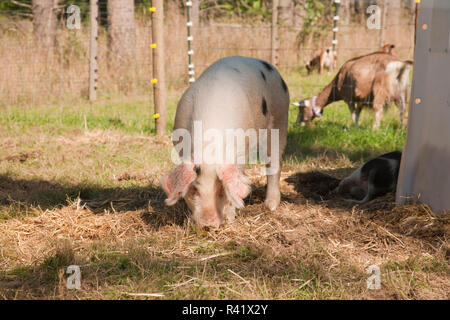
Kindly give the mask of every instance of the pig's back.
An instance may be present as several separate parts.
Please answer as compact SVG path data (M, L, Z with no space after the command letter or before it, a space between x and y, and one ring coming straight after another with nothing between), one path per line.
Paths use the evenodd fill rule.
M267 128L270 123L287 123L287 118L289 103L289 95L287 87L276 69L265 61L256 59L236 56L221 59L206 69L196 82L191 85L185 93L179 103L175 123L175 129L180 128L192 129L193 121L201 121L204 129L212 128L219 129L241 128L245 130L252 128Z

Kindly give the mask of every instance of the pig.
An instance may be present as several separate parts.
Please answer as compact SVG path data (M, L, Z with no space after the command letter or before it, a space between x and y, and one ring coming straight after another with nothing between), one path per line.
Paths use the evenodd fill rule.
M341 181L336 189L331 193L349 196L353 199L346 199L346 201L352 204L362 204L391 191L396 188L402 153L401 151L394 151L380 156L369 161L352 173L352 174Z
M228 129L245 131L266 129L268 133L267 154L270 158L273 152L277 152L279 156L274 170L266 171L267 183L265 204L269 210L274 211L280 203L280 195L279 184L281 168L281 156L286 145L289 102L289 91L285 82L275 67L266 61L247 57L233 56L218 60L206 69L200 77L185 91L178 104L175 117L174 131L183 130L195 136L196 123L201 123L202 133L209 129L217 130L222 133ZM251 191L249 180L244 176L244 170L248 160L249 144L245 142L245 163L239 163L234 159L230 162L208 163L204 161L195 161L195 151L209 146L203 140L200 145L193 144L188 158L184 150L176 152L183 159L181 163L162 178L162 186L167 195L166 205L173 205L183 197L191 212L193 221L204 227L217 228L224 223L234 221L236 208L244 207L244 200ZM278 148L272 151L272 129L278 129Z

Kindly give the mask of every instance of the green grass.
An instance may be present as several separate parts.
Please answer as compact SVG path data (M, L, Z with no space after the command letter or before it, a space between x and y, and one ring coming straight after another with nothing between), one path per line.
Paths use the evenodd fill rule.
M358 127L353 126L347 106L343 103L336 103L326 107L323 118L315 120L313 127L301 127L294 123L297 110L290 111L290 128L288 134L288 146L286 152L286 156L294 156L301 159L305 157L314 155L324 152L330 152L336 154L343 154L355 161L362 161L370 157L378 155L388 151L401 150L405 141L406 131L399 126L399 119L397 110L389 110L385 116L382 122L381 128L377 130L372 130L373 113L369 110L364 110L361 117L360 126Z
M301 127L295 123L298 111L296 107L291 106L289 117L288 145L286 151L286 158L291 162L297 162L317 153L328 152L332 154L343 154L355 161L363 161L372 156L382 153L401 149L405 141L406 131L400 127L398 109L394 104L386 111L379 130L372 130L373 111L369 109L363 110L360 120L360 127L356 128L352 124L349 111L345 103L341 101L330 105L325 108L323 118L314 120L314 127ZM43 105L39 106L13 106L3 107L0 116L0 124L6 128L9 134L20 134L34 127L47 134L56 135L78 129L89 129L112 130L130 134L139 134L150 135L154 134L154 123L152 117L152 99L148 97L142 97L135 99L126 99L118 97L100 100L99 102L91 103L81 101L76 104ZM286 80L290 87L291 101L296 101L317 94L333 77L329 75L321 76L314 74L308 77L295 73L287 76ZM171 133L177 103L182 92L169 91L167 106L168 113L167 131Z
M4 106L0 107L0 124L4 125L10 133L22 133L26 130L34 127L38 127L44 132L50 134L59 134L76 129L88 129L115 130L126 133L154 134L153 109L152 97L134 97L129 99L125 97L117 97L105 98L93 103L81 100L77 100L75 104L62 102L55 105L41 105L29 106L25 105L17 106ZM175 113L177 101L177 95L169 89L168 94L169 98L167 102L167 127L169 131L173 127L173 121Z

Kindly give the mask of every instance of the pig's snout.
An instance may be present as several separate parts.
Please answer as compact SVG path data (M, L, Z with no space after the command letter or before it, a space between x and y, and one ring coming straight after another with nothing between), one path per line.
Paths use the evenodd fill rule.
M205 219L201 218L199 220L199 224L203 227L215 228L219 228L221 223L220 219L216 218L208 219L209 218Z
M216 219L217 220L208 220L200 219L199 224L203 227L207 227L215 229L219 228L221 223L220 224L220 220Z
M221 220L216 210L212 209L207 209L202 212L202 213L198 221L199 224L204 227L217 228L219 228L221 224Z

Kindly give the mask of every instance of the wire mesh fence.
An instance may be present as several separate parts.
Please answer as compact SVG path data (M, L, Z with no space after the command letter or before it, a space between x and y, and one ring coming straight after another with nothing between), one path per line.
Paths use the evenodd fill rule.
M55 41L48 44L36 42L33 23L29 9L9 11L3 10L0 17L0 103L4 105L45 103L68 98L87 98L89 90L89 8L80 8L80 28L70 28L68 22L74 13L67 13L65 7L60 10L56 27ZM119 96L125 99L137 96L152 99L152 59L151 12L145 7L135 9L135 40L132 59L126 64L120 59L114 63L110 34L108 30L108 17L103 10L107 5L107 0L100 0L99 30L98 39L97 72L99 97ZM215 61L223 57L235 55L248 56L271 61L271 21L262 19L250 21L240 20L226 23L209 19L191 28L193 54L191 58L195 68L195 77L199 76L203 70ZM366 21L356 22L341 17L338 24L337 64L338 68L348 59L379 50L381 45L391 43L395 45L396 56L404 60L413 58L415 25L410 8L389 8L380 29L369 29ZM330 78L312 78L308 81L305 66L316 50L331 46L333 21L330 21L329 29L324 31L320 38L307 37L303 42L298 39L304 28L283 24L278 25L278 68L287 81L291 92L298 96L319 90ZM186 88L189 84L188 66L189 62L185 6L170 0L166 5L164 26L166 74L168 88L177 90ZM401 14L390 20L389 15L394 10L400 10ZM291 77L305 79L300 86L298 81L290 81Z

